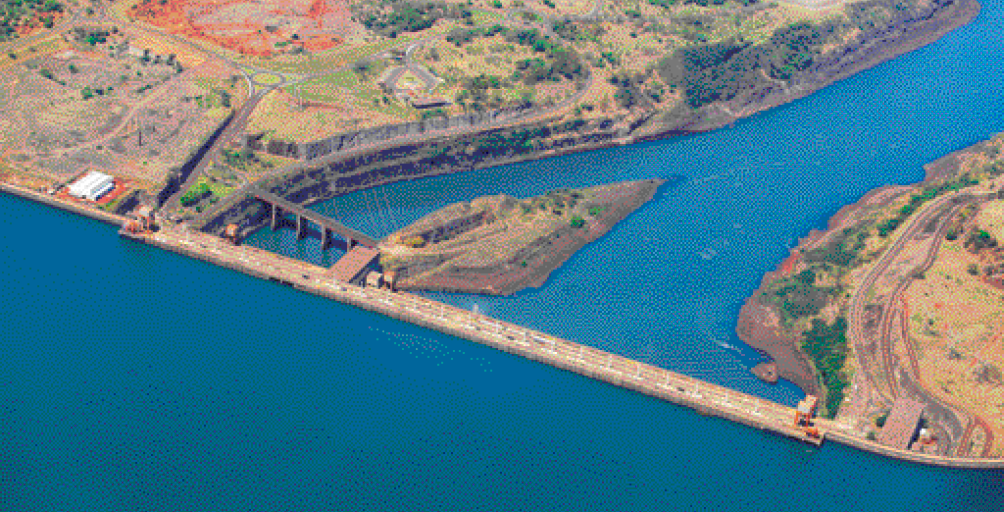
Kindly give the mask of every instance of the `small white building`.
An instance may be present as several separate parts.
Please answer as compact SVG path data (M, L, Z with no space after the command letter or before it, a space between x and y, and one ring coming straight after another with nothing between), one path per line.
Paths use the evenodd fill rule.
M145 49L136 46L128 45L126 49L126 53L132 57L141 58L146 54Z
M71 185L69 188L69 195L76 197L86 199L94 202L107 193L114 189L114 177L95 171L90 171Z

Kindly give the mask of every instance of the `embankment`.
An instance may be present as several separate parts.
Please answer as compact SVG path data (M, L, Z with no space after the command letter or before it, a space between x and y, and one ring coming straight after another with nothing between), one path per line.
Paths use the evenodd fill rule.
M788 82L776 81L741 93L729 101L717 102L695 111L680 110L659 118L632 135L639 140L655 140L675 135L682 135L713 130L730 125L739 120L807 96L827 86L936 41L951 31L970 23L980 12L981 6L977 0L920 0L912 4L912 8L900 9L896 2L877 0L870 2L847 3L844 7L846 13L858 8L865 12L870 5L886 6L893 18L879 23L868 23L847 41L832 49L819 58L808 68Z
M912 188L908 187L891 186L871 191L855 204L843 207L831 217L825 231L813 230L806 237L801 238L788 257L775 270L764 275L759 288L746 300L740 311L736 331L740 339L766 356L776 364L776 375L793 383L808 394L819 394L820 390L810 358L802 350L800 333L791 332L781 327L782 317L771 297L764 295L770 293L769 285L774 281L794 275L802 270L801 254L826 242L828 237L854 225L864 213L871 209L878 208Z
M359 287L334 282L323 268L253 248L235 247L216 237L197 232L185 233L170 229L151 236L122 235L130 239L189 256L300 290L492 347L500 350L693 409L702 414L712 415L794 439L818 445L827 439L891 458L929 465L958 468L1004 469L1004 460L948 457L922 454L892 448L842 432L826 419L816 421L823 438L808 437L804 431L791 426L794 410L783 405L590 347L406 293Z
M410 294L371 288L362 288L333 281L327 269L251 247L235 247L217 237L198 232L187 232L173 228L166 228L157 233L137 236L123 233L126 238L172 251L284 285L475 342L694 409L703 414L714 415L788 437L819 445L822 439L807 436L803 430L790 426L794 411L790 407L627 358Z
M611 118L589 122L581 121L553 123L541 122L449 137L439 137L425 142L399 143L377 151L354 151L339 158L326 158L321 161L295 164L285 171L276 172L279 176L260 181L255 186L305 206L327 200L333 197L396 182L499 166L527 160L555 156L562 154L617 145L615 123ZM231 195L193 221L192 225L204 231L220 234L227 224L237 224L245 234L261 227L263 222L264 209L249 197L248 189Z
M937 40L950 31L968 23L979 13L980 5L976 0L926 0L918 2L914 9L903 10L891 9L895 17L885 25L880 24L858 32L846 42L832 49L789 82L774 81L745 92L728 101L717 102L700 109L677 109L670 113L648 112L633 122L624 114L597 119L564 121L561 112L552 112L549 119L540 119L514 126L496 127L478 132L449 134L420 141L395 143L379 150L335 152L317 161L294 165L275 173L283 178L262 183L263 188L305 205L354 191L393 182L477 169L648 140L653 140L708 131L728 126L738 120L806 96L842 79ZM191 223L207 231L220 233L228 223L238 224L245 233L260 227L260 213L246 197L236 196L223 201ZM532 145L480 152L478 145L489 137L519 135L521 131L532 133ZM845 10L873 4L885 6L891 2L878 1L848 4Z
M334 282L325 269L254 248L235 247L217 237L198 232L181 232L169 228L156 234L139 236L120 232L126 238L188 256L317 295L482 344L523 357L693 409L702 414L713 415L787 437L819 445L823 439L807 437L802 430L789 426L794 410L785 406L677 373L460 309L408 294L361 288ZM923 464L956 468L1004 469L1004 460L934 456L891 448L835 430L829 422L820 420L824 437L856 448L889 457ZM54 200L46 195L0 183L1 191L117 225L125 219Z

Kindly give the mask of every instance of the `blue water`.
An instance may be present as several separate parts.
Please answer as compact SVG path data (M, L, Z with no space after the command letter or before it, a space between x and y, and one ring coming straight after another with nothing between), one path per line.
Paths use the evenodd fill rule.
M815 449L490 349L117 238L111 227L12 197L0 196L5 303L0 355L0 511L219 510L642 510L776 510L806 506L820 511L870 510L1004 510L1004 473L944 470L888 460L834 444ZM923 164L1004 130L999 73L1004 6L995 1L972 24L931 45L794 103L710 134L394 185L317 207L378 237L449 202L495 192L525 197L549 190L679 173L690 177L570 260L541 288L501 299L432 293L437 298L700 377L789 403L800 396L792 386L766 387L747 374L759 357L733 336L739 305L800 237L873 187L921 180ZM314 240L297 243L283 232L258 234L251 243L321 262ZM396 205L390 215L377 203Z

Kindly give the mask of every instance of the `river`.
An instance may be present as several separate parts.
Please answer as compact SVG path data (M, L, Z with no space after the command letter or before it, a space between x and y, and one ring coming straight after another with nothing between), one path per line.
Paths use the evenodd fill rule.
M815 449L477 345L117 238L111 227L5 195L0 200L7 222L0 224L6 296L0 380L0 510L484 510L573 509L754 510L807 506L817 510L944 510L1002 510L1004 473L944 470L888 460L834 444ZM576 255L540 288L501 298L429 293L438 299L792 405L802 395L791 385L767 386L747 373L760 358L733 334L740 304L810 228L821 228L836 210L878 186L922 180L923 164L1004 130L1001 35L1004 4L989 1L975 22L930 45L793 103L712 133L392 185L377 191L347 196L315 207L378 237L446 204L487 194L535 195L556 188L680 174L689 177ZM262 231L250 243L314 261L322 261L315 241Z

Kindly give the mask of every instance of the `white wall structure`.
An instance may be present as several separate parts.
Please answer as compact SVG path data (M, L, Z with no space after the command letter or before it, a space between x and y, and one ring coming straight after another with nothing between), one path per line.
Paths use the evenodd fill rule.
M95 201L110 191L114 189L114 177L95 171L90 171L86 175L79 179L69 187L69 194L75 197L86 199L91 201Z

